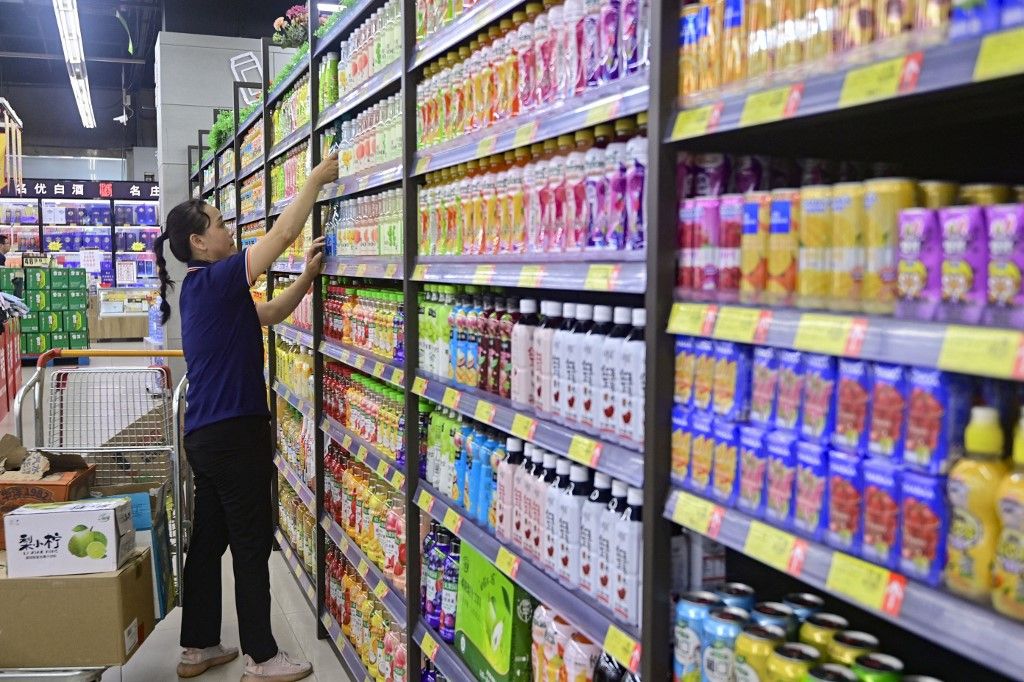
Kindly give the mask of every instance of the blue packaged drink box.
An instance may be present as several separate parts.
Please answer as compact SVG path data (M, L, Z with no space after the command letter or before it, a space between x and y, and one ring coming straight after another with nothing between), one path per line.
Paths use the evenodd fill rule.
M753 351L752 364L750 422L769 428L774 424L779 373L777 352L772 347L755 347Z
M835 425L831 440L833 448L849 453L861 454L866 453L870 426L870 409L873 383L871 363L859 360L842 359L838 360L838 388L835 395Z
M766 482L767 494L765 518L780 528L789 529L793 520L796 465L796 451L797 435L791 431L785 430L777 430L770 433L767 438L768 461Z
M824 445L830 441L835 425L835 404L834 395L837 382L837 359L832 356L816 354L804 354L804 380L800 434L803 440Z
M766 481L768 461L768 455L765 441L767 430L756 426L741 426L739 440L739 476L740 482L736 505L740 509L758 518L763 517L766 503Z
M672 417L671 458L671 475L674 484L681 487L688 487L688 483L693 435L691 431L689 410L678 404L673 406Z
M829 454L828 469L829 473L828 490L828 529L825 535L826 543L833 547L854 555L859 554L862 535L862 515L863 489L860 456L832 449Z
M907 373L905 366L889 363L875 363L873 373L873 387L871 403L870 432L868 442L868 454L873 457L883 457L897 463L902 462L903 448L905 436L908 395Z
M729 341L715 341L714 346L715 363L713 385L713 410L716 415L729 421L740 422L746 421L749 415L750 403L751 346Z
M712 486L711 487L712 497L730 507L734 506L739 486L739 478L738 474L739 464L738 431L736 424L728 420L719 418L714 421L714 441Z
M827 512L826 497L828 470L828 450L818 443L800 442L797 446L797 461L795 489L795 508L793 520L793 528L802 535L816 541L821 539L827 526Z
M710 413L702 411L693 411L690 416L692 436L689 483L691 490L698 494L705 495L709 494L713 466L714 446L713 417Z

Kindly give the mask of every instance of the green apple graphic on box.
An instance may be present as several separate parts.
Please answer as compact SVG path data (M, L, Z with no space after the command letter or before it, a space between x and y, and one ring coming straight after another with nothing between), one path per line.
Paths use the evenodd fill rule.
M82 524L78 524L72 528L73 533L68 543L68 549L72 555L82 558L87 557L94 559L101 559L106 557L107 539L103 533L91 529Z

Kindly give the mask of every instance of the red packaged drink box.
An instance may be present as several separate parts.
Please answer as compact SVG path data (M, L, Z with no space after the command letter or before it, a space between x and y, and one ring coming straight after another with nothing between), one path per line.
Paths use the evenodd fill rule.
M803 389L804 385L804 370L803 355L800 351L784 350L778 350L778 382L774 426L779 429L785 429L799 433L801 426Z
M818 443L799 442L797 446L797 463L795 485L795 508L792 527L799 533L815 541L821 540L827 527L827 508L825 503L828 471L828 450Z
M834 396L837 379L837 359L832 356L816 354L803 354L804 377L802 415L800 426L800 435L803 440L824 445L828 444L835 427L835 403Z
M974 382L971 378L938 370L912 367L908 372L909 395L906 420L906 430L903 454L904 467L933 475L944 474L963 453L963 433L969 419L971 407L973 403Z
M695 343L693 337L683 336L677 336L675 343L674 403L687 408L691 406L693 395L696 358L694 347Z
M745 200L743 194L729 194L721 197L719 213L719 237L718 260L719 277L718 298L724 302L738 300L741 276L741 243L743 231L744 207Z
M829 454L828 469L829 473L828 490L828 529L825 535L826 543L833 547L854 555L859 554L862 537L862 483L861 460L857 455L831 450Z
M988 291L987 279L989 260L989 242L985 222L984 208L977 206L956 206L939 209L939 221L941 226L943 255L941 283L942 303L938 311L937 319L944 321L976 324L980 322L984 312Z
M900 490L901 470L899 466L886 460L870 458L862 462L862 471L864 490L862 525L863 532L861 554L864 559L880 565L895 569L899 567L900 547L900 507L901 499Z
M1024 204L1006 204L986 207L989 247L988 282L988 304L985 314L985 324L1024 329L1024 282L1021 277L1024 272Z
M873 385L872 378L872 364L864 361L844 359L840 358L838 362L838 388L836 393L835 426L832 437L832 447L845 452L859 454L866 453L869 433L870 405Z
M711 410L714 377L714 370L715 362L713 341L706 339L697 339L694 344L695 362L692 405L695 410Z
M715 341L714 346L715 362L712 395L713 412L719 417L731 421L742 422L747 420L750 408L751 346L727 341Z
M739 486L739 452L737 436L737 427L733 422L722 419L716 419L713 426L714 448L713 455L714 459L711 492L713 498L730 507L734 506Z
M902 461L905 438L905 419L909 394L905 366L887 363L875 363L873 370L873 386L871 402L870 433L868 444L868 455L875 457L883 457L897 463Z
M713 417L709 412L695 411L690 413L690 425L692 436L689 483L690 489L697 494L708 495L711 482L713 464L714 446Z
M766 480L768 461L768 455L765 442L766 430L755 426L741 426L739 430L739 476L740 482L736 506L743 511L758 518L763 518L766 504Z
M677 277L677 286L687 293L695 288L696 243L695 230L696 202L694 199L680 200L678 222L679 262Z
M759 346L754 348L752 360L751 397L750 421L761 426L770 427L774 424L775 418L777 389L779 374L777 350L770 347Z
M777 430L768 434L767 443L768 462L766 479L767 491L765 518L780 528L787 529L791 527L794 510L794 502L793 498L795 486L797 436L792 431Z
M692 440L692 433L690 429L690 412L679 404L673 406L672 417L671 453L671 473L673 484L682 487L687 487L689 474Z
M899 571L907 576L932 585L941 584L946 560L946 540L949 528L949 515L946 503L946 478L926 475L911 471L904 471L902 479L901 547L899 557Z
M716 197L702 197L695 200L694 219L694 289L702 297L712 298L719 288L720 208L720 199Z
M897 293L897 316L910 319L933 320L941 300L942 256L942 237L937 211L926 208L911 208L900 211L899 222Z

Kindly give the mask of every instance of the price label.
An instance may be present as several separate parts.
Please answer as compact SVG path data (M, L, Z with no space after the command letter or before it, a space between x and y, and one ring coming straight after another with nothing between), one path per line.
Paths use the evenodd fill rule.
M672 139L676 140L700 136L713 131L717 128L723 106L722 102L680 111L676 118L672 132Z
M358 179L356 190L361 191L369 187L370 181L369 177L365 176Z
M342 445L346 450L350 450L353 442L352 436L346 434L342 440Z
M427 264L417 264L414 268L412 279L419 281L425 281L426 275L427 277L428 268Z
M504 573L514 580L516 577L519 569L520 559L515 555L504 547L500 547L495 560L495 565Z
M472 276L472 283L481 285L490 284L494 277L496 269L493 264L485 264L483 265L477 265Z
M427 380L422 377L416 377L414 380L412 389L415 394L425 397L426 393L427 384Z
M321 621L325 628L331 629L332 621L331 617L327 614L324 614L321 619Z
M866 318L809 313L804 313L799 320L793 347L801 350L839 356L859 357L867 331L868 322Z
M396 274L399 266L395 263L388 263L385 268L385 278L393 278Z
M513 144L517 147L532 143L536 136L539 124L537 120L522 125L517 128L514 135Z
M400 386L404 385L404 371L399 369L393 370L392 376L390 381L394 384Z
M609 625L603 643L603 648L618 661L632 672L636 673L639 669L641 653L641 644L614 625Z
M942 369L970 374L1003 378L1024 379L1024 334L1014 330L992 329L955 325L950 325L945 332L937 365Z
M769 325L772 314L770 310L761 310L754 308L728 307L722 307L718 312L714 328L714 338L746 343L763 342Z
M600 456L602 445L596 441L579 435L573 435L568 452L568 458L578 463L591 467L596 467L598 461Z
M681 334L695 336L710 336L714 327L717 314L717 307L712 305L685 303L675 303L671 309L667 332L674 334Z
M497 137L492 135L484 138L479 141L476 148L476 156L479 157L490 155L494 153L496 147Z
M709 501L688 493L678 492L673 510L673 521L685 527L712 538L717 537L724 514L723 508Z
M976 61L972 80L979 81L1024 72L1024 27L987 35L982 41Z
M365 462L368 452L367 448L361 444L355 454L356 459L361 462Z
M420 174L425 173L429 169L431 160L430 156L426 155L419 155L416 161L415 170L415 174Z
M355 358L354 364L356 368L361 369L365 366L366 358L358 354Z
M457 535L461 526L463 519L454 509L448 508L445 512L442 522L445 528L451 531L452 533Z
M587 112L585 117L584 126L591 126L617 117L621 104L621 99L615 98L609 100L596 103Z
M622 266L618 264L591 264L588 269L584 283L584 289L588 290L605 291L613 290Z
M870 65L850 70L846 75L839 97L838 107L848 107L888 98L911 92L916 88L923 60L923 53L918 52L889 60L884 60Z
M475 407L474 414L474 418L478 421L489 424L493 421L496 411L496 407L492 404L486 401L478 400Z
M740 118L740 126L752 126L789 118L795 114L801 101L804 88L803 82L794 85L775 88L750 94L746 99Z
M892 616L899 616L905 594L907 581L905 577L883 568L836 551L832 559L826 581L826 589L844 595L852 600L877 611L882 611Z
M417 499L417 506L418 506L425 511L429 512L432 508L434 499L432 495L426 490L420 490Z
M372 369L372 375L379 378L383 375L385 368L383 364L375 362Z
M306 591L307 596L311 601L315 599L315 589L313 585L309 584Z
M744 547L744 553L778 570L787 572L798 577L801 573L807 549L806 542L790 534L758 521L751 521Z
M390 480L392 487L398 490L403 489L405 481L405 477L403 473L398 471L395 471Z
M383 460L379 460L375 470L378 476L385 478L390 468L389 464Z
M379 599L377 600L382 600L388 592L388 587L386 583L382 580L376 584L373 590L374 595Z
M525 440L532 440L538 423L533 419L520 414L516 414L513 419L511 430L512 434L518 438Z
M365 578L369 571L369 566L365 559L360 559L357 565L357 570L360 575Z
M421 651L429 660L434 661L436 657L439 647L439 645L429 633L424 632L423 638L420 644Z
M292 571L296 578L298 578L302 575L302 571L300 566L297 563L292 566ZM290 552L289 559L295 560L295 555Z
M442 405L452 409L457 409L461 396L460 392L452 388L446 387L442 397Z
M545 274L544 266L536 265L523 265L520 271L518 279L518 286L529 288L536 288L540 286Z

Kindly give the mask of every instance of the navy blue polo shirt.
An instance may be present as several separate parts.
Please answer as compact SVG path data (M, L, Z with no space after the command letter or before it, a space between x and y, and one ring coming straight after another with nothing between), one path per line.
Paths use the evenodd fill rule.
M250 292L250 278L247 265L247 249L215 263L192 261L188 263L188 272L181 285L180 300L182 342L189 383L185 419L185 434L230 418L252 416L269 416L266 387L263 372L264 353L262 332L255 305Z

